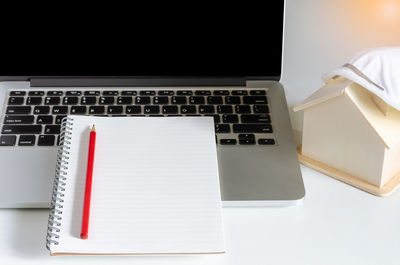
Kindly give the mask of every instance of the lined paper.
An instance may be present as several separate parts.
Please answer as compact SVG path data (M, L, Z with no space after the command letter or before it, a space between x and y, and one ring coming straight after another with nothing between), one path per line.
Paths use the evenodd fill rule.
M149 254L222 253L224 249L218 169L213 119L209 117L150 117L111 117L71 116L73 120L69 162L59 243L51 246L51 253L136 254ZM90 127L95 123L97 133L89 231L89 240L80 240L80 233L82 217Z

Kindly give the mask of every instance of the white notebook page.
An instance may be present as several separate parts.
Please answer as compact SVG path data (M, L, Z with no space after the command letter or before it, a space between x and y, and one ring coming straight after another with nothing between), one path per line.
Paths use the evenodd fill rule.
M71 147L62 218L59 244L51 246L51 253L107 253L111 254L124 253L136 254L169 253L216 253L224 252L220 191L213 119L209 117L170 117L166 118L124 117L105 117L73 116ZM95 124L97 134L91 204L89 231L89 239L85 240L80 239L85 184L89 134L92 124Z

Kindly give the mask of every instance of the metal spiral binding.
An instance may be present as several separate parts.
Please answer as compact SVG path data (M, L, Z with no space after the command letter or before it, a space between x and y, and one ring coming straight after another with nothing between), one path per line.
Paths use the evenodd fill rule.
M60 145L58 151L56 166L55 176L53 186L53 190L51 199L50 212L48 220L48 226L46 240L46 246L49 251L51 244L58 245L59 233L61 230L61 223L63 211L63 201L64 193L66 186L66 177L68 169L71 139L71 134L73 122L73 118L67 117L62 121L60 137Z

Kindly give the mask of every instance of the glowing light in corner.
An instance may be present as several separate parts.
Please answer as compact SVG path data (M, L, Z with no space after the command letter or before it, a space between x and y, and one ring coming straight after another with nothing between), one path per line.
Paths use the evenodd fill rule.
M396 0L382 0L381 3L380 10L384 20L389 22L390 21L398 20L400 15L400 1Z

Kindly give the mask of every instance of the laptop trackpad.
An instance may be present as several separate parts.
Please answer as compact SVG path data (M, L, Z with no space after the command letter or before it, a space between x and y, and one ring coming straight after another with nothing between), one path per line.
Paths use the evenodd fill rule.
M55 172L56 158L57 148L39 147L34 149L28 148L14 148L2 148L0 151L0 167L2 170L0 178L0 207L49 207L51 198L51 193Z

